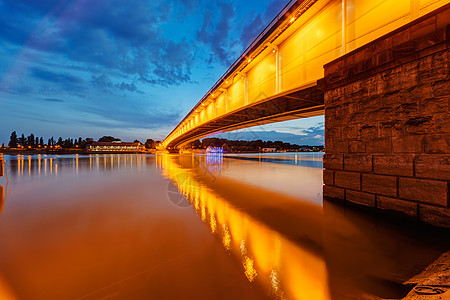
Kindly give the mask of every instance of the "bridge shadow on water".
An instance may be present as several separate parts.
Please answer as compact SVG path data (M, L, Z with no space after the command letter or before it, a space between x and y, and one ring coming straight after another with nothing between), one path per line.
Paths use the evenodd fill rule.
M247 279L252 282L257 280L271 294L277 298L296 299L361 299L373 297L396 299L403 298L412 288L402 284L418 273L448 249L450 243L441 235L410 223L391 222L383 218L334 203L324 201L322 207L297 198L287 196L221 176L219 172L211 172L207 165L208 157L182 156L166 157L160 161L160 165L185 199L187 205L192 205L203 221L209 226L211 231L221 242L226 250L241 260ZM233 159L255 160L259 157L233 157ZM275 162L276 158L268 158L260 161Z

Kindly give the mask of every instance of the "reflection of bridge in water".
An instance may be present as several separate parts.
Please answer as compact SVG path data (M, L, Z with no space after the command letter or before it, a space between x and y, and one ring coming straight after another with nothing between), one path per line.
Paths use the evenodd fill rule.
M391 226L387 223L374 225L374 220L354 212L351 213L340 207L325 201L323 208L303 201L221 177L219 173L210 173L207 168L209 157L184 155L178 156L165 155L157 157L157 164L163 172L174 184L229 253L241 261L243 275L251 282L256 282L263 285L269 293L280 299L322 299L347 298L360 299L368 295L374 295L384 298L400 298L409 290L401 284L417 272L417 265L426 265L440 254L431 252L427 242L418 243L408 230Z
M316 0L290 2L163 141L163 146L170 151L175 151L191 141L216 133L276 122L325 114L325 151L324 196L406 215L439 226L450 227L448 157L450 153L449 90L449 47L450 5L448 0L344 0L338 1Z

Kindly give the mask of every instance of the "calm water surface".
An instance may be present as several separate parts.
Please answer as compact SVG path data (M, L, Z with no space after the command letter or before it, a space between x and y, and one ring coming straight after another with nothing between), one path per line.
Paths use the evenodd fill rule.
M446 239L410 225L403 227L322 200L322 154L289 153L265 155L101 155L81 156L75 155L5 156L9 169L7 176L0 179L0 299L361 299L373 297L400 298L407 292L401 283L413 276L449 248Z

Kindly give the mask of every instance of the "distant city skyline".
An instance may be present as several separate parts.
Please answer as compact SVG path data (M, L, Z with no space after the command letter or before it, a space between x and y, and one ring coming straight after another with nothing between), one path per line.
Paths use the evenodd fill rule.
M285 0L217 1L196 0L176 1L157 0L153 1L131 0L126 2L99 0L94 3L86 0L62 1L0 0L0 143L7 143L12 131L45 137L98 138L104 135L111 135L126 141L152 139L162 141L220 77L232 63L261 31L281 10L289 1ZM287 133L317 140L320 135L310 129L320 127L324 117L311 118L251 128L250 131Z

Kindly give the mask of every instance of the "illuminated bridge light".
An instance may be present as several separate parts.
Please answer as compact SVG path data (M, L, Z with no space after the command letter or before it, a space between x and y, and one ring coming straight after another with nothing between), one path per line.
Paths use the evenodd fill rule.
M164 140L165 147L177 149L187 143L221 131L226 132L258 125L316 116L324 114L324 94L317 86L317 81L324 78L323 66L332 61L383 36L436 9L448 4L448 0L428 1L433 4L418 7L405 0L388 0L376 2L368 0L358 2L358 14L348 12L356 10L356 1L347 1L303 0L305 1L291 1L262 32L227 71L202 98L172 132ZM204 107L189 130L180 131L185 122L195 113L199 113L199 107ZM220 105L215 113L211 113L214 104L204 102L217 94ZM220 97L225 87L229 92Z

